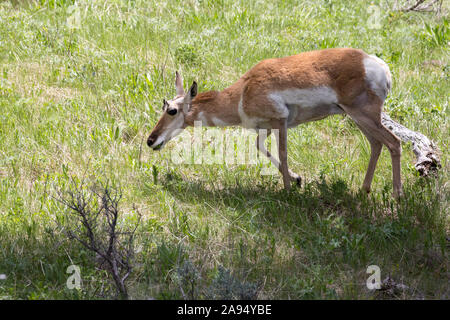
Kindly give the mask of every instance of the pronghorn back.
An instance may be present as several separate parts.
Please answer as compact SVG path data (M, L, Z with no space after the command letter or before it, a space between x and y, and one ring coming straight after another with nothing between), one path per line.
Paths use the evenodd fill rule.
M351 105L362 95L375 93L383 102L390 86L390 74L387 65L380 59L369 55L359 49L342 48L344 49L330 49L307 52L287 57L263 60L247 72L242 78L242 95L239 104L239 112L243 121L243 125L247 127L265 127L266 120L272 118L288 118L288 126L292 127L301 123L319 119L329 115L343 113L341 105Z

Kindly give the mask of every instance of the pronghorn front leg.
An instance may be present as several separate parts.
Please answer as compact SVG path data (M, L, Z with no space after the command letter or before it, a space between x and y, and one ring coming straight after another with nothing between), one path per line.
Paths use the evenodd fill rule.
M258 135L256 141L256 146L258 150L259 151L266 156L267 156L274 166L279 169L281 173L282 173L280 165L280 162L265 148L264 143L267 137L271 135L271 130L269 129L261 129L259 130L258 131ZM301 184L301 178L300 176L289 169L288 168L289 175L291 180L296 182L296 183L299 187ZM279 143L279 135L276 135L277 143L278 145Z
M302 185L301 184L301 177L297 174L288 169L287 158L287 119L283 119L279 120L273 121L272 126L273 129L277 129L278 133L276 137L279 153L280 162L270 154L265 147L264 144L265 139L271 134L271 130L259 130L256 142L257 149L269 158L273 165L278 168L283 178L285 189L290 189L290 181L295 181L298 186Z
M279 132L279 140L278 144L280 164L279 169L283 177L284 186L286 190L290 190L290 179L288 166L287 159L287 119L281 119L278 126Z

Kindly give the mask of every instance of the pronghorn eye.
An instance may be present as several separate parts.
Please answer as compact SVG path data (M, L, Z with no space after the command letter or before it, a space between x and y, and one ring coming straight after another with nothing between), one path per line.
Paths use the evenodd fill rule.
M169 109L167 112L168 114L172 116L176 114L177 113L177 109Z

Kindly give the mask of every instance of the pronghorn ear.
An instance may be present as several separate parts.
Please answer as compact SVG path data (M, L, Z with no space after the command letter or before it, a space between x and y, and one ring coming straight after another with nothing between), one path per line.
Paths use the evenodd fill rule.
M188 112L193 98L197 95L197 83L194 81L188 92L185 96L184 101L183 111L186 113Z
M189 92L191 99L195 97L197 94L197 84L194 80L193 83L190 89L189 88Z
M183 84L183 80L177 70L176 72L175 84L176 90L176 95L178 96L182 96L186 93L184 93Z

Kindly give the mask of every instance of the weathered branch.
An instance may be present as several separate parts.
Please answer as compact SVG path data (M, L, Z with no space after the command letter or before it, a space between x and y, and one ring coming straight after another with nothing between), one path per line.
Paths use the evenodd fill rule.
M427 176L430 172L438 170L441 166L437 148L436 147L431 140L421 133L413 131L394 121L386 114L382 112L382 124L394 133L399 138L404 142L411 142L413 151L416 157L415 167L421 176Z
M426 0L417 0L414 3L404 7L398 9L399 11L408 12L415 11L417 12L434 11L433 8L434 6L438 6L434 9L439 13L440 12L443 0L431 0L431 1L427 3Z
M403 9L403 11L412 11L417 9L425 0L417 0L416 3L415 3L409 7Z

